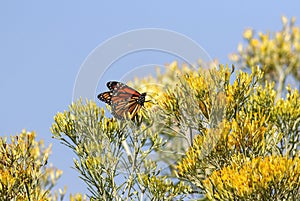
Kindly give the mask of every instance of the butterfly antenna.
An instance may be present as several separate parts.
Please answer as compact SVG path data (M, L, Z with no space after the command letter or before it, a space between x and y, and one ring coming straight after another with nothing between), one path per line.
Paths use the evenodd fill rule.
M148 100L147 100L143 102L148 102L153 104L157 104L156 101L152 101L156 99L152 98L154 97L148 94L146 95L148 96L152 99Z

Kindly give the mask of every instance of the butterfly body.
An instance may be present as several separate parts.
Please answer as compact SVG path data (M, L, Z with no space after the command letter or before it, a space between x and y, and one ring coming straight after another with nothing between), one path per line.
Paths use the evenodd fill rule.
M146 95L146 93L142 93L139 97L137 101L138 104L142 106L144 106L145 99Z
M111 81L107 83L107 87L108 87L110 91L104 92L98 95L98 99L106 103L111 106L112 112L112 113L115 117L119 119L123 119L125 117L129 117L129 115L132 119L134 118L141 107L144 106L145 101L146 93L140 93L134 89L120 82L115 81Z

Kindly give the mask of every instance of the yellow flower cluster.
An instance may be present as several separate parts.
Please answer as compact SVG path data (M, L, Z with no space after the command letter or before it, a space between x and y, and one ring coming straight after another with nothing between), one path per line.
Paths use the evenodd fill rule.
M82 100L72 103L69 111L59 112L54 117L55 122L50 129L54 136L55 137L60 139L63 134L67 134L75 142L83 137L82 135L79 135L79 133L85 133L81 130L83 129L83 125L92 127L95 133L99 132L100 130L107 134L112 134L111 130L112 131L116 130L118 126L116 121L113 119L105 118L104 113L104 108L99 108L95 102L86 100L86 105L82 104ZM91 118L94 121L90 121Z
M8 142L6 138L0 138L0 161L1 159L0 167L0 197L9 200L13 199L20 200L50 200L50 193L48 190L48 185L54 185L59 177L62 175L62 171L52 167L48 168L45 167L50 153L51 147L45 148L42 140L38 142L35 140L36 132L26 132L24 129L19 136L11 136L11 142Z
M181 181L177 184L176 185L169 179L167 179L167 176L150 176L147 174L139 174L138 177L139 182L148 190L150 191L153 196L160 200L172 200L178 195L186 193L190 191L190 186Z
M178 164L177 168L177 172L180 177L185 177L191 174L196 174L197 170L202 168L206 169L206 167L202 167L200 163L204 162L203 161L204 154L217 153L221 158L222 154L227 155L230 153L242 153L246 154L248 153L257 154L261 152L264 153L266 145L265 137L267 128L265 126L265 117L255 113L256 114L247 114L238 120L234 119L230 122L225 120L219 126L219 128L209 129L205 129L202 135L198 135L194 138L193 145L186 153L186 155ZM198 177L201 175L195 175Z
M252 115L250 112L250 114L246 114L246 116L238 122L236 119L233 119L231 123L231 132L226 136L228 140L228 146L235 149L243 151L242 150L246 148L247 148L255 152L255 148L263 148L265 131L267 129L264 124L265 124L265 119L266 117L256 114ZM253 115L254 117L256 119L253 119Z
M178 176L183 177L187 175L188 173L192 173L195 172L197 163L199 161L201 153L201 148L205 139L202 135L197 135L194 140L193 143L194 146L189 148L189 149L186 153L186 155L178 164L176 168L177 168L177 170L176 174L178 174Z
M273 33L268 32L265 34L259 31L257 39L255 38L253 29L245 29L243 36L247 43L246 45L239 44L238 49L238 53L230 55L230 58L232 61L239 62L245 67L250 67L260 65L264 72L266 72L264 79L274 81L278 81L282 82L281 78L282 79L289 74L291 74L298 80L300 79L300 75L297 70L299 66L300 62L299 56L300 50L300 27L294 26L295 22L295 18L290 19L292 20L288 24L288 20L284 15L282 18L283 27L280 31Z
M271 191L282 191L281 193L295 192L295 188L299 188L300 174L300 162L299 158L290 159L292 158L276 156L263 157L258 157L246 162L242 165L233 164L220 170L213 172L211 176L203 181L206 192L206 196L210 199L225 199L250 198L252 193L258 196L263 196L267 191L270 194L275 193Z
M286 97L286 100L282 99L276 102L275 108L277 112L277 115L281 116L283 118L287 117L288 119L285 120L290 120L299 121L298 118L300 118L300 106L299 108L300 102L300 95L297 89L296 89L292 91L289 85L287 88L288 89L288 93ZM294 127L293 129L295 129Z
M87 196L85 195L80 194L82 193L77 193L73 195L70 195L70 201L88 201Z
M170 64L165 65L164 73L161 73L161 69L157 67L156 77L149 76L142 79L135 78L134 82L132 82L128 83L128 85L133 87L139 91L140 92L147 92L147 96L151 101L147 103L146 101L145 106L145 108L148 109L153 107L153 106L166 98L166 90L171 88L175 88L174 83L178 81L178 78L184 74L193 71L186 64L182 65L182 68L180 68L177 61L175 61Z

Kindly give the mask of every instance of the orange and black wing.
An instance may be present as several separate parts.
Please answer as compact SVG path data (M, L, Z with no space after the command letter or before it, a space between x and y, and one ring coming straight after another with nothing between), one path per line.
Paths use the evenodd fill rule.
M112 104L112 92L108 91L109 92L104 92L100 94L97 96L99 100L100 100L110 105Z
M107 82L106 86L107 86L109 90L113 91L114 90L118 90L116 89L123 85L125 84L115 81L110 81L108 82Z
M115 117L119 119L123 119L126 115L127 118L130 114L130 117L134 118L139 110L143 105L145 101L145 99L146 93L141 94L134 89L120 82L115 81L111 81L107 83L107 87L108 87L110 91L99 94L98 97L100 100L112 106L112 113Z
M107 87L111 90L113 96L120 96L120 98L124 98L123 97L127 98L133 96L139 97L141 94L134 89L120 82L115 81L111 81L107 83Z
M118 97L113 97L112 100L112 111L113 115L117 118L122 119L125 117L129 117L134 118L141 107L142 105L141 106L138 102L138 98L133 97L121 99Z

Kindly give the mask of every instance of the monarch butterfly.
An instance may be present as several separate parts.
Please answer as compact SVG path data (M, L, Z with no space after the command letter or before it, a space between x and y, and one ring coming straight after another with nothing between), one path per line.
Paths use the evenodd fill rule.
M131 117L131 119L135 119L134 118L141 107L144 106L146 93L140 93L134 89L120 82L114 81L109 81L106 85L110 91L105 92L101 93L97 96L99 100L103 101L109 105L111 105L112 111L113 116L119 119L124 119L124 117Z

